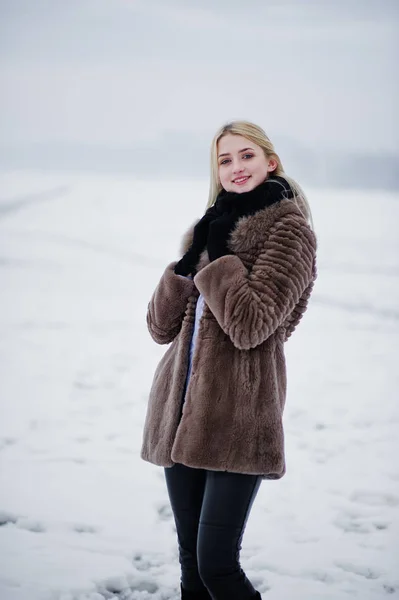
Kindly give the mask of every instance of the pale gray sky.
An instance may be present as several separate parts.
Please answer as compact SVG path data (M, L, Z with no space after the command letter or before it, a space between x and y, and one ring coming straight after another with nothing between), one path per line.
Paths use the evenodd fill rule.
M0 79L1 83L0 110L1 144L69 143L126 146L154 140L175 131L197 134L210 139L219 125L233 118L246 118L260 124L271 136L290 137L305 147L352 151L399 152L398 118L399 88L397 74L399 5L398 0L272 0L220 1L145 0L0 0Z

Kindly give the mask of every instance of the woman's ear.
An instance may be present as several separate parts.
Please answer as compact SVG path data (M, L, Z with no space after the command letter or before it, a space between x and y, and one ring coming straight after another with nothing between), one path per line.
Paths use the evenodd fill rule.
M277 166L278 166L277 163L276 159L270 157L268 167L268 172L272 172L276 170Z

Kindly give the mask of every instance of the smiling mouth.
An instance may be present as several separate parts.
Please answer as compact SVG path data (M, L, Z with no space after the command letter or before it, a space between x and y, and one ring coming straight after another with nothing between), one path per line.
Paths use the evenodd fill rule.
M233 183L238 184L236 185L241 185L247 181L250 177L251 176L244 176L246 177L241 177L234 180L233 179Z

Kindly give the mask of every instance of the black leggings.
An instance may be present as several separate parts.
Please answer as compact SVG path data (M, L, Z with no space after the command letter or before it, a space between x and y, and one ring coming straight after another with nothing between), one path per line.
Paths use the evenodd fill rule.
M208 590L212 600L246 600L255 597L256 591L240 567L239 556L243 534L252 505L262 480L261 476L191 468L181 464L177 464L164 469L167 487L177 531L180 564L182 573L181 582L184 589L192 592Z

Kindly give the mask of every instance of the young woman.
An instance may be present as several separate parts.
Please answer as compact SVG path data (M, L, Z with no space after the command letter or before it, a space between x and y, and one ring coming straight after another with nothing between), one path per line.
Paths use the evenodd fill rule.
M181 595L185 599L242 600L261 598L240 567L239 556L244 531L253 502L263 479L280 479L286 473L282 419L286 393L286 376L284 345L305 312L316 276L316 239L312 229L310 209L301 188L285 174L281 162L264 130L249 122L234 122L222 127L215 135L211 148L211 176L209 201L205 214L182 238L182 259L167 266L148 305L147 322L150 333L157 343L170 345L156 369L149 399L141 456L145 460L164 467L167 488L176 524L181 570Z

